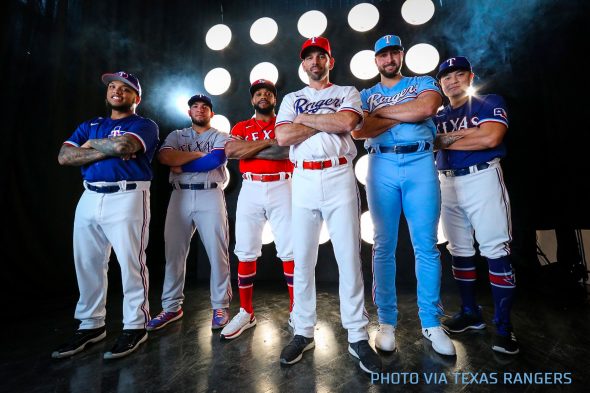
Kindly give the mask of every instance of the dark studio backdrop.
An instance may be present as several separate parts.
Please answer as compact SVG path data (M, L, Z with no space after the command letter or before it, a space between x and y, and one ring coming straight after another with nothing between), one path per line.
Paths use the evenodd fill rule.
M509 156L502 162L512 202L514 263L521 280L538 265L535 250L535 229L560 228L568 233L575 228L590 228L589 192L587 182L590 165L587 152L587 54L590 48L589 3L583 0L466 1L462 0L435 0L436 11L432 20L422 26L410 26L400 16L401 1L371 1L381 13L378 25L366 34L353 31L346 22L349 10L361 1L157 1L9 0L2 15L2 101L4 145L0 202L5 209L2 231L2 300L12 305L17 300L63 297L76 301L77 290L72 253L72 231L75 206L82 191L79 168L59 167L56 157L62 143L82 121L104 113L105 88L100 81L101 73L124 70L138 75L145 93L137 113L158 122L161 142L171 130L189 125L188 117L177 114L172 94L181 87L191 92L204 92L203 79L208 70L223 65L232 75L231 87L225 94L213 97L215 110L229 118L232 125L252 115L248 90L250 68L261 61L272 61L279 70L279 97L303 86L297 75L299 49L304 39L297 31L297 19L306 11L317 8L328 16L328 27L324 35L331 40L336 65L330 77L334 83L366 88L379 80L358 81L349 70L350 59L360 49L372 49L375 39L385 34L398 34L407 48L424 41L437 47L442 59L459 54L471 58L481 93L500 93L508 101L511 125L507 138ZM154 161L155 178L152 184L150 239L147 252L152 295L160 296L164 265L163 227L168 199L167 169ZM233 256L235 212L240 183L237 161L227 164L233 179L226 191L230 225L232 274L235 279L237 259ZM279 35L270 45L254 45L249 36L250 23L263 16L273 17L279 25ZM398 282L415 282L412 248L405 227L400 233L398 252ZM208 260L196 235L188 262L187 281L208 280ZM232 41L227 49L217 52L207 48L203 39L209 27L222 22L232 28ZM264 247L257 279L282 280L281 266L274 257L274 244ZM337 272L330 242L320 247L318 280L336 281ZM371 246L363 242L365 282L370 285ZM120 286L116 263L111 262L110 286ZM368 210L364 190L361 185L362 211ZM414 75L404 66L404 75Z

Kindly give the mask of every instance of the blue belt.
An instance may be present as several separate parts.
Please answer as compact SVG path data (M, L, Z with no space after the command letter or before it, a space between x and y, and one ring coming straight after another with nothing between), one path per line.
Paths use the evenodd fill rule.
M419 151L425 151L430 150L431 143L425 142L422 149L420 143L416 143L405 145L381 146L377 148L371 146L367 150L369 154L374 154L379 152L382 153L389 153L402 154L411 153Z
M484 162L486 163L482 163L468 167L456 169L441 170L440 172L446 176L449 177L455 177L467 175L471 173L474 173L481 170L486 169L490 167L490 163Z
M188 184L178 183L178 189L175 183L171 183L172 188L175 189L192 190L196 190L213 189L218 187L218 183L212 183L208 185L205 183L196 183Z
M137 185L133 183L129 184L127 184L125 189L121 188L119 185L105 186L95 186L90 184L86 184L86 188L89 190L99 193L113 193L121 191L129 190L133 190L137 188Z

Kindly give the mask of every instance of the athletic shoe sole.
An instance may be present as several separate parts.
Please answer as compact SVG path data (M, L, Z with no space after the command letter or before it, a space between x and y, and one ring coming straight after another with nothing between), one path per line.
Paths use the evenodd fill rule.
M315 347L315 340L311 342L307 345L307 346L303 348L302 352L294 359L292 361L288 361L285 359L281 358L280 361L282 364L291 365L300 361L302 357L304 352L311 349Z
M372 371L365 366L360 359L360 357L352 347L352 346L349 345L348 348L349 353L358 360L359 360L359 365L361 369L367 373L372 374L376 372Z
M52 354L52 358L64 358L72 356L84 350L87 345L89 344L98 342L102 340L106 337L106 329L103 333L98 336L94 338L90 339L77 348L71 351L63 352L54 351Z
M494 345L493 347L492 345L492 349L497 352L506 354L510 355L514 355L519 353L519 349L516 349L516 351L509 351L502 347L497 346Z
M453 330L448 327L449 326L443 325L445 330L451 333L460 333L464 332L468 330L482 330L486 328L486 327L485 323L482 323L478 325L472 325L468 326L463 329L459 330Z
M156 331L161 329L170 323L178 320L182 318L183 317L183 313L180 313L180 314L163 323L158 325L159 326L152 327L148 325L146 328L147 331Z
M228 334L222 334L220 335L221 339L228 340L234 339L238 337L242 334L242 332L250 328L255 326L257 323L255 316L254 319L250 321L238 330L232 333Z
M435 352L436 352L441 355L450 356L456 356L456 351L454 347L452 352L448 352L443 350L437 346L435 344L423 331L423 336L428 340L430 341Z
M120 353L114 354L111 352L105 352L103 358L106 359L115 359L124 357L135 351L141 344L147 340L148 336L147 332L137 343L135 346L128 350Z

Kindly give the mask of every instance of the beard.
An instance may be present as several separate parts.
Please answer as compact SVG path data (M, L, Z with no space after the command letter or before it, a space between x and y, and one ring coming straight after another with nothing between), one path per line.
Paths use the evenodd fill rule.
M134 104L129 104L113 105L108 102L109 101L105 99L105 105L108 111L110 111L114 110L120 112L130 112L132 109Z
M258 104L254 104L253 107L255 110L257 112L261 114L266 115L270 114L274 111L275 107L275 105L274 104L270 104L265 108L261 108Z
M392 63L385 65L382 67L378 67L378 70L380 74L387 78L393 78L399 74L400 72L400 65L396 65L395 63ZM394 67L393 71L386 71L385 68L391 65L395 66Z
M193 124L200 127L204 127L208 125L209 124L209 120L200 120L193 118L191 118Z
M306 71L306 73L308 76L310 80L319 81L325 78L329 71L328 67L326 67L322 69L318 67L319 74L318 72Z

